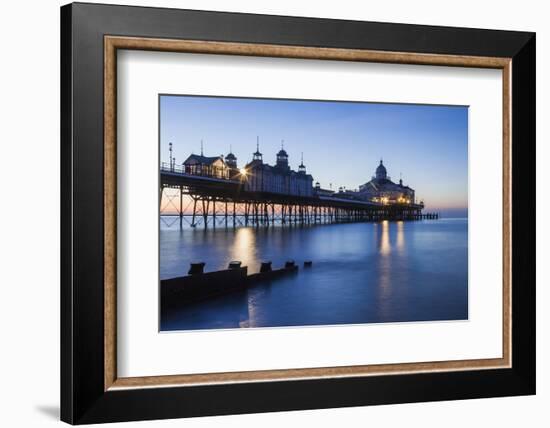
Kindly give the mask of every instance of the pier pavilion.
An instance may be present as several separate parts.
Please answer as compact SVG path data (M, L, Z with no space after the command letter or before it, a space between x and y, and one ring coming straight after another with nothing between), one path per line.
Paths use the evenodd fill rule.
M313 177L306 172L306 168L302 161L297 171L292 170L289 165L287 153L282 146L276 157L276 164L273 166L263 162L263 156L259 149L258 143L256 151L253 155L253 160L246 165L243 172L245 172L244 183L245 190L251 192L264 192L309 197L313 195Z
M383 164L383 160L381 158L380 163L376 169L375 174L370 181L360 186L357 195L359 199L366 200L389 203L389 204L402 203L415 203L415 190L407 186L404 185L401 177L398 183L394 183L388 175L386 168Z

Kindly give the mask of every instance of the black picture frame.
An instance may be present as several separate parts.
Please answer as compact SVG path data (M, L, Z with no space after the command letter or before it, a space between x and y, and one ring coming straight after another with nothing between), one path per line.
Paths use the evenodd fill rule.
M76 3L61 7L61 420L76 424L308 409L535 394L535 37L535 33L306 18ZM104 245L104 173L103 129L104 35L110 35L357 49L438 54L502 57L512 58L512 208L512 253L512 368L442 372L356 377L119 390L104 390Z

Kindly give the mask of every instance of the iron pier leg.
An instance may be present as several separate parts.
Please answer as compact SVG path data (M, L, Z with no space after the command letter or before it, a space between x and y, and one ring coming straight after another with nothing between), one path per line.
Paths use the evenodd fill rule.
M215 202L216 202L215 196L212 201L213 203L213 226L215 229L216 225L216 206Z
M194 227L196 226L195 222L196 210L197 200L194 196L193 198L194 202L193 207L192 221L191 226Z
M183 214L183 207L182 209L183 201L182 203L183 197L183 188L181 185L179 188L179 203L180 201L179 208L179 217L180 229L182 228Z
M204 227L207 228L207 224L209 208L209 200L206 200L206 205L204 199L202 199L203 211L203 213Z
M292 205L290 205L288 206L289 212L289 222L291 226L292 224Z

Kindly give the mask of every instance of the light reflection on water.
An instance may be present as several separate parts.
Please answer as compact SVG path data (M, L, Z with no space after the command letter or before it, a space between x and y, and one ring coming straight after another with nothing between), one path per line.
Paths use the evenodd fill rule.
M298 274L242 291L189 305L177 311L161 314L161 330L167 330L312 325L466 319L468 314L467 297L467 219L443 219L434 221L362 223L301 227L237 228L197 229L161 226L160 242L161 260L161 279L185 275L192 261L206 261L206 271L225 269L231 260L241 260L251 273L257 272L262 261L272 260L274 268L282 266L286 260L293 259L301 266ZM312 269L302 269L304 260L313 260Z

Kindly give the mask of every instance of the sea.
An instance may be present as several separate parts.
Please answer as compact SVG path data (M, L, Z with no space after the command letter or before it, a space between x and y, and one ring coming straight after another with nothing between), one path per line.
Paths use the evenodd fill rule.
M191 262L205 262L205 272L226 269L230 261L241 261L250 273L258 272L262 261L271 261L274 269L283 266L286 261L293 260L299 267L298 273L260 284L248 289L192 303L160 314L161 331L254 328L459 320L468 320L468 222L466 218L446 218L435 220L371 222L301 226L237 227L192 227L180 225L178 217L162 216L160 222L160 278L164 279L187 275ZM303 268L304 261L312 261L311 268Z

